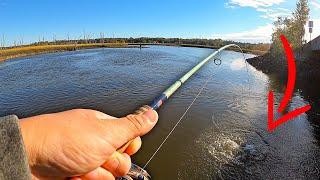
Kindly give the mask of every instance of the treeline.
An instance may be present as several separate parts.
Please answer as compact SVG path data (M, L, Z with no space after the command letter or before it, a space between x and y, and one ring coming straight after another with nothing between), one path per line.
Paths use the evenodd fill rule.
M257 44L248 43L244 43L219 39L191 39L171 38L129 38L127 42L130 43L140 43L138 42L147 43L154 43L152 42L167 44L182 44L199 45L216 47L220 47L233 43L237 44L243 48L246 49L253 49L257 50L266 51L270 48L270 44L259 43Z
M75 44L84 44L107 43L114 43L141 44L160 44L183 45L195 45L215 47L218 48L229 44L234 43L238 44L241 48L249 50L266 51L268 51L270 47L270 44L260 43L255 44L249 43L245 43L230 41L228 41L220 39L193 39L171 38L152 38L146 37L134 38L130 37L132 38L102 38L90 39L68 40L45 41L40 41L32 44L30 44L34 46L41 45L52 45Z

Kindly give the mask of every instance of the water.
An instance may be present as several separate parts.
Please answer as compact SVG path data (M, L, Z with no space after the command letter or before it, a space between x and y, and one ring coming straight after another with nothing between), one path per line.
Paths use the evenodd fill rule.
M280 127L273 134L267 133L267 94L270 89L275 90L275 102L279 102L283 94L284 85L249 66L247 70L241 54L229 51L225 51L221 56L223 63L219 66L211 62L185 84L159 111L160 119L155 129L143 138L143 147L133 158L134 162L143 166L191 102L206 80L210 76L210 81L187 115L159 152L147 167L148 172L156 179L293 179L318 179L320 171L319 127L315 120L320 116L313 111L297 118ZM17 114L20 118L45 113L61 111L76 108L90 108L99 110L114 116L121 117L148 103L156 96L198 62L213 51L208 49L173 47L152 46L145 49L96 49L40 55L12 60L0 64L0 115ZM307 100L297 91L288 110L307 104ZM246 54L247 59L253 55Z

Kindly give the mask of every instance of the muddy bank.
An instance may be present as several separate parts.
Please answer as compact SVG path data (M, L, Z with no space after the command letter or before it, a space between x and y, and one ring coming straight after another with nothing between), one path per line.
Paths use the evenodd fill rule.
M273 75L279 78L279 79L282 83L286 83L288 69L287 62L285 55L280 55L277 57L273 56L268 53L262 56L258 56L253 58L247 59L247 62L253 66L257 69L268 75ZM320 78L316 77L320 77L320 57L313 57L315 58L311 58L304 60L302 60L296 59L297 79L296 84L297 82L297 88L305 88L303 87L307 82L307 84L315 87L319 86L320 82Z

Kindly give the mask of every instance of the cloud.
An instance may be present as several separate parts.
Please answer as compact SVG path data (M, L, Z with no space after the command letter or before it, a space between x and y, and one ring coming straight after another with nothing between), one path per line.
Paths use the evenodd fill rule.
M260 43L270 43L271 41L271 37L274 27L272 24L268 24L264 26L260 26L255 29L240 32L236 33L218 34L214 34L212 38L217 39L221 38L221 39L225 40L229 40L241 42ZM320 35L320 19L312 19L314 23L314 26L312 36L312 40ZM304 39L308 42L310 39L310 37L308 23L305 26L306 31Z
M275 27L271 24L268 24L264 26L260 26L255 29L241 32L235 33L221 34L217 34L213 35L214 40L215 39L220 38L224 40L229 40L242 42L261 43L270 43L271 37L272 31L273 33L273 27Z
M228 0L230 1L226 3L226 7L229 8L244 7L248 7L253 8L257 11L263 13L260 17L274 21L275 20L279 17L287 16L291 15L291 14L290 10L284 8L276 7L278 8L273 7L282 3L286 0Z
M258 8L257 11L259 12L263 12L264 14L260 16L263 18L269 19L273 21L277 20L278 17L287 17L291 15L291 11L287 9L283 8L277 8L273 9L269 8Z
M287 9L279 7L275 7L275 5L279 5L286 0L229 0L229 2L225 4L227 8L248 7L252 8L261 13L261 18L269 19L269 20L273 21L280 17L286 17L291 16L291 11ZM214 38L219 38L227 40L231 40L243 42L250 42L255 43L260 42L269 43L271 40L271 35L273 31L274 26L271 24L266 24L268 25L258 27L252 30L236 33L222 34L218 34L214 35ZM320 35L320 19L313 19L314 23L314 26L312 35L312 39ZM320 0L311 0L310 5L316 9L320 9ZM306 32L305 35L305 40L309 41L310 37L308 25L305 25Z
M266 7L270 7L274 5L278 5L283 2L285 1L283 0L230 0L226 5L233 7L235 6L246 7L251 7L256 9L259 8Z
M311 5L316 9L320 9L320 2L319 2L315 0L311 0L310 2L310 6Z

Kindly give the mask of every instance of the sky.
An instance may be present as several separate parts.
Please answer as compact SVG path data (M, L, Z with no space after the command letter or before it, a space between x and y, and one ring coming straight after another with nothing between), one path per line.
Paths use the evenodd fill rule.
M160 0L59 0L50 1L40 0L0 0L0 40L4 39L7 45L12 45L14 41L22 41L25 43L35 42L43 38L50 41L54 39L66 39L68 35L72 39L83 37L84 33L93 37L99 37L100 32L104 33L106 37L167 37L190 38L204 38L213 39L218 38L243 42L270 42L271 35L273 27L272 23L279 16L290 16L295 7L296 0ZM313 38L320 34L320 0L309 0L311 10L310 17L314 22L314 31ZM309 34L307 34L305 39L309 39Z

